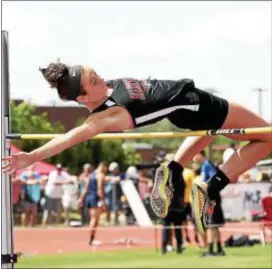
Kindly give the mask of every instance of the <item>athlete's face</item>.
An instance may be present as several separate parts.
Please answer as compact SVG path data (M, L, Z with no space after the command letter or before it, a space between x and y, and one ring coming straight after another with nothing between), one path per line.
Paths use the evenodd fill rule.
M81 95L77 97L77 101L88 106L88 104L98 102L103 99L106 95L107 91L107 87L103 79L102 79L98 76L94 79L89 80L91 79L88 73L83 73L81 76L82 93Z

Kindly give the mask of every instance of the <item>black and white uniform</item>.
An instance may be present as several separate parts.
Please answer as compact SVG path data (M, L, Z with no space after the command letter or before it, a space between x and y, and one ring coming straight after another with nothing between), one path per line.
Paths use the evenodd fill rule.
M100 106L93 111L93 113L101 111L113 106L120 106L126 108L130 114L134 124L134 128L152 124L166 118L177 127L184 129L196 130L211 129L218 129L222 127L228 112L228 102L224 99L218 97L196 88L193 80L188 79L184 79L176 81L170 80L162 80L150 79L146 80L126 79L119 79L115 80L110 80L106 82L107 86L114 89L111 97Z

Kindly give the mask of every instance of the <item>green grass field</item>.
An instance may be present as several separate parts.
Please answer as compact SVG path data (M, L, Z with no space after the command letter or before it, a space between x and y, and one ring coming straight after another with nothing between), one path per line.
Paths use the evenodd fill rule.
M71 254L47 255L28 257L21 257L15 268L271 268L272 260L272 245L268 245L266 246L257 246L249 248L236 248L226 249L227 256L223 257L200 257L200 251L195 248L187 248L181 256L173 252L166 255L162 255L152 250L144 250L136 251L130 250L124 251L88 253Z

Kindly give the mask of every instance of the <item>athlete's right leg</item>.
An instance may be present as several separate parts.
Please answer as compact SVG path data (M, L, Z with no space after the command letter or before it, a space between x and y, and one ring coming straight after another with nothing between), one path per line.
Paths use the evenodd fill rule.
M197 153L198 153L211 143L215 138L216 137L189 137L184 140L184 141L179 148L175 155L174 160L175 162L179 163L182 167L186 167Z

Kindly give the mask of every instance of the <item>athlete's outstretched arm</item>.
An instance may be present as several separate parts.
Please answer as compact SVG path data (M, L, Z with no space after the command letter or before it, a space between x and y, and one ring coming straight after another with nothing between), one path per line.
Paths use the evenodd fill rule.
M114 107L106 110L89 116L85 122L80 126L75 128L63 135L57 137L53 139L44 145L33 151L29 153L21 152L2 159L2 160L10 162L3 167L3 171L9 173L13 172L18 169L24 168L30 165L35 162L51 157L58 154L67 149L75 145L86 141L90 139L100 133L108 131L119 131L124 130L130 128L129 124L130 122L128 117L126 113L123 109Z

